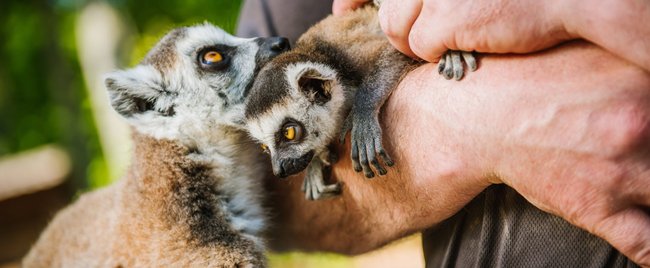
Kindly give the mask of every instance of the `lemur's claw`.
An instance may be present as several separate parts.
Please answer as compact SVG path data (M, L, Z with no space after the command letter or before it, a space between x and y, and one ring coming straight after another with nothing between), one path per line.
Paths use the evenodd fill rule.
M438 64L438 72L444 77L449 80L449 79L453 78L456 80L460 80L464 77L465 71L463 61L467 64L469 70L474 72L477 68L477 63L475 58L471 52L456 51L450 50L442 56Z
M378 158L382 160L386 166L392 166L394 163L382 146L382 133L378 122L375 118L369 119L364 119L364 116L355 114L352 126L351 144L352 142L351 157L354 169L357 173L363 171L366 178L375 178L375 170L379 175L383 175L387 174L387 170L381 164Z
M472 52L466 52L462 51L461 54L463 58L463 59L469 68L472 72L476 70L477 70L478 67L477 62Z

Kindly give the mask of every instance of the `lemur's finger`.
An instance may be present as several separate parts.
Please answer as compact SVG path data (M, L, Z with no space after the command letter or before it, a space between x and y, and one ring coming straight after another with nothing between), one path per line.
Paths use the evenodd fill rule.
M444 55L446 63L442 74L447 80L451 79L453 76L453 71L452 67L453 63L452 64L451 56L449 52L448 52Z
M461 52L461 54L470 71L475 71L477 68L477 62L472 52Z
M374 173L370 167L366 151L367 152L366 146L363 142L358 144L359 146L359 158L361 165L363 171L366 178L372 178L374 177Z
M308 178L305 178L305 182L306 181L304 184L305 188L304 195L305 193L305 199L308 200L313 200L312 194L311 191L311 185L308 181Z
M464 68L463 64L461 60L461 56L459 51L450 51L451 57L453 64L452 65L453 73L453 78L458 81L461 80L464 74Z
M444 54L439 61L437 68L439 74L442 74L445 68L446 64L446 58Z
M301 190L304 194L307 190L308 188L308 185L309 177L307 176L308 177L304 177L303 182L301 188Z
M318 195L317 200L321 200L335 197L339 195L340 195L340 184L338 183L334 183L336 184L326 185L323 184L318 193Z
M362 170L361 166L359 162L359 151L357 143L355 139L353 137L351 140L352 143L351 148L351 159L353 164L353 168L355 172L361 172Z
M374 156L374 152L373 154L373 158L370 160L371 163L374 167L378 174L382 176L387 174L387 170L380 164L378 159Z
M331 194L339 195L341 192L341 184L338 182L333 184L327 185L325 187L324 192L333 193Z
M318 182L313 180L312 179L311 188L312 199L310 200L316 200L320 199L320 192L318 190Z
M384 163L384 164L390 167L394 165L394 163L383 147L381 139L376 139L375 142L375 147L377 151L377 155L378 153Z
M378 139L373 139L373 142L368 145L370 146L367 146L367 154L370 162L374 167L378 174L383 176L387 173L386 169L379 163L379 160L377 155L377 151L378 151L376 146L377 142L375 141Z

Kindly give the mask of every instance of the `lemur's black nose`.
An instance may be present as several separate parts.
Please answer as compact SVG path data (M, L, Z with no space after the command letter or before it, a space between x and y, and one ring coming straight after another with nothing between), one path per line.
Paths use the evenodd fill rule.
M313 158L315 154L313 150L297 158L290 158L278 160L278 162L273 164L273 170L274 174L280 178L284 178L288 176L296 174L304 170L309 164Z
M258 38L254 41L259 45L259 49L256 58L256 63L259 65L267 64L265 63L284 52L288 51L290 48L290 43L288 39L283 37L271 37L267 38Z
M283 37L271 37L273 38L269 38L270 46L271 50L278 52L282 52L286 51L290 49L290 43L288 39Z

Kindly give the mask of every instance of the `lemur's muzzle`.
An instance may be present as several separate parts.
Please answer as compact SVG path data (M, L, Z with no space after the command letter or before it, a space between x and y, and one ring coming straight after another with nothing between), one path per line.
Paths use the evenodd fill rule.
M289 50L290 48L290 43L288 39L283 37L270 37L268 38L257 38L256 40L259 45L259 49L256 57L258 62L262 64L276 56L280 54Z
M297 158L291 158L273 159L272 163L274 175L280 178L284 178L288 176L293 175L302 171L308 166L312 159L314 155L314 151L313 150Z

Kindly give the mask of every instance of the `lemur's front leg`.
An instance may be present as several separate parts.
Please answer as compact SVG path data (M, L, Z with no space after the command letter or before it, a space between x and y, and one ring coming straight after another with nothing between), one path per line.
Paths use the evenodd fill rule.
M306 175L303 181L302 190L305 194L305 198L308 200L322 200L340 195L341 191L340 183L336 183L327 185L325 183L325 176L330 173L331 164L336 161L336 157L334 153L328 149L314 158L308 166L306 170Z
M354 170L358 172L363 171L366 178L373 178L376 172L384 176L387 171L378 159L381 158L384 165L391 167L394 163L383 147L382 132L378 119L380 109L399 82L403 75L410 70L409 66L413 66L415 62L393 49L389 49L381 55L376 68L362 82L355 96L352 108L344 124L341 134L341 142L343 142L348 131L351 131L351 156ZM370 167L374 167L375 171Z

